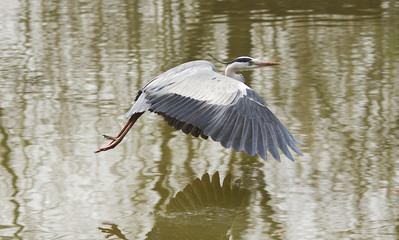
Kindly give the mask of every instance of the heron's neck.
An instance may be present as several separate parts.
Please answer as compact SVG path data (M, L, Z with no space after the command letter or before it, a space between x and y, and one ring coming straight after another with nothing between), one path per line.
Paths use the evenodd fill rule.
M230 77L237 80L245 83L245 81L244 77L240 74L236 74L236 72L238 69L233 65L228 65L225 70L225 76Z

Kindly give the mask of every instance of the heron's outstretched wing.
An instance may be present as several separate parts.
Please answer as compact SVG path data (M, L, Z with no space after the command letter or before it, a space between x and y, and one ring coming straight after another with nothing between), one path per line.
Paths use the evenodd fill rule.
M237 151L244 151L252 156L258 154L262 159L267 159L267 150L276 160L280 160L278 148L289 158L294 160L287 146L297 153L302 155L301 151L296 147L295 143L301 144L283 125L267 107L265 101L255 92L243 83L215 72L214 65L206 61L196 61L181 65L166 72L156 78L141 89L141 94L136 103L140 102L151 111L163 115L167 121L178 129L182 129L186 133L191 133L195 136L209 136L215 141L219 142L225 147L231 147ZM134 112L134 105L130 112Z

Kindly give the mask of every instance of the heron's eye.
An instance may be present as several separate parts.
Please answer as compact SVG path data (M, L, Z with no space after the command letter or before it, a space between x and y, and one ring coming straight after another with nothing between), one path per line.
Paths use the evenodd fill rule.
M248 62L249 65L253 65L254 63L252 60Z

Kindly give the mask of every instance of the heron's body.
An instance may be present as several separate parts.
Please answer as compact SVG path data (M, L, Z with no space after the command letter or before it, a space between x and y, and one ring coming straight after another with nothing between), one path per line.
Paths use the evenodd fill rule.
M262 159L267 159L267 150L276 160L280 160L278 148L289 158L294 160L287 146L297 153L301 154L295 143L301 144L282 124L277 118L266 106L266 102L255 92L245 84L242 75L235 73L236 69L233 64L228 65L224 75L218 73L213 64L207 61L200 60L185 63L171 69L158 76L141 88L131 109L127 112L126 117L129 121L116 138L104 136L113 140L110 144L98 150L97 152L107 150L116 146L126 134L137 119L147 110L161 115L172 126L196 137L200 136L205 139L210 137L215 141L219 142L225 147L231 147L237 151L244 151L250 155L258 154Z

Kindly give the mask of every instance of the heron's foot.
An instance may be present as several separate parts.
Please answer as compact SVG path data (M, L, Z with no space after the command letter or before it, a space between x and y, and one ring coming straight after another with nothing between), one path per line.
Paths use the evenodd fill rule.
M101 135L106 139L107 139L115 141L118 139L115 137L110 136L106 135Z
M107 146L102 147L96 151L94 152L96 153L109 150L112 149L118 145L122 140L122 138L118 137L113 137L105 135L102 136L107 139L112 140L111 142L106 145Z
M111 142L105 146L100 148L101 149L96 150L95 153L96 153L109 150L114 148L115 146L119 144L119 142L117 141L113 141Z

